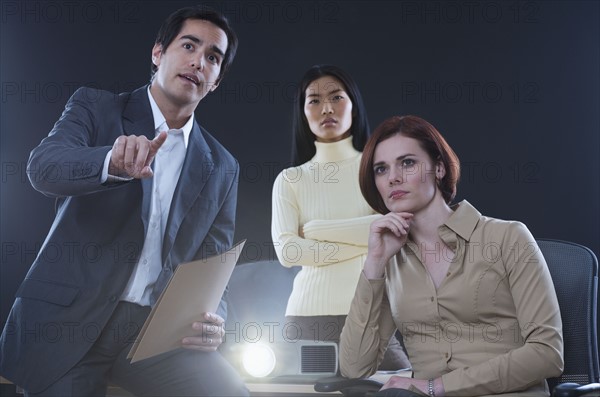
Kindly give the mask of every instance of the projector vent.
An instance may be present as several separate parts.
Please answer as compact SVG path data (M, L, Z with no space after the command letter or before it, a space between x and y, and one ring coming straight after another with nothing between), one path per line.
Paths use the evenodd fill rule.
M310 345L305 346L301 346L301 373L335 373L337 369L336 362L337 359L335 346L329 345L324 346Z

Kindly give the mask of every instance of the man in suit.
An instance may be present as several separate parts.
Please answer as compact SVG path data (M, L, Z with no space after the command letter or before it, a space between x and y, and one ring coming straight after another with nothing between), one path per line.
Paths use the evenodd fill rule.
M206 313L189 327L189 336L180 341L182 348L131 364L126 357L149 312L179 263L204 258L224 251L232 247L239 165L223 146L194 120L194 110L205 95L216 89L232 61L237 48L237 37L222 14L200 7L188 7L175 12L163 23L152 51L153 74L150 85L129 93L115 94L83 87L70 98L62 115L48 136L31 152L27 173L34 188L57 200L57 213L47 238L20 288L0 340L0 369L3 376L21 386L29 396L78 396L105 395L109 380L137 395L247 395L247 390L238 375L216 350L222 341L226 307L223 301L216 313Z

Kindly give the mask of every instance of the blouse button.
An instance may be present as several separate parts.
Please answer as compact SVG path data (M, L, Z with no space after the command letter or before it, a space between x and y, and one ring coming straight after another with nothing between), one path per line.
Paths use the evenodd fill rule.
M431 300L431 302L434 302L434 298L432 295Z

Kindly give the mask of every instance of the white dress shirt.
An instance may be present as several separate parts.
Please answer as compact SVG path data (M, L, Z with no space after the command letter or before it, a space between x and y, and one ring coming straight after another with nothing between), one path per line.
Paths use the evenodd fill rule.
M153 115L156 135L163 131L168 131L168 138L158 151L154 160L154 170L151 201L148 223L148 227L140 257L126 287L121 296L122 300L145 306L150 306L150 296L154 285L162 269L162 243L173 195L180 175L194 119L193 114L181 129L170 129L162 113L153 98L148 87L148 93Z

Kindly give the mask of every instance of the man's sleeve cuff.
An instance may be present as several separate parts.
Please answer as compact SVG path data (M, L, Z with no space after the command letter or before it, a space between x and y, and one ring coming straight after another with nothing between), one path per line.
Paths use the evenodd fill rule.
M111 183L126 182L133 180L135 178L127 177L128 178L111 175L108 172L110 162L110 158L112 153L112 149L108 151L108 152L105 158L101 178L101 184Z

